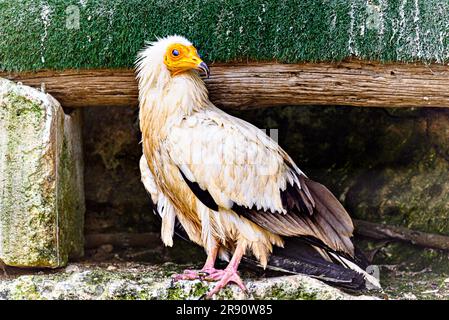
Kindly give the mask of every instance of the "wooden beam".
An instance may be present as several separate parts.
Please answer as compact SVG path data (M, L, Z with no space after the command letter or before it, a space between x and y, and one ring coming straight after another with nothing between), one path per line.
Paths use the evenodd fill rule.
M290 64L264 63L232 64L211 64L211 78L206 81L212 101L218 106L224 108L241 108L293 105L340 105L366 107L449 107L449 67L441 65L405 64L388 64L354 60L338 63L312 63ZM20 73L0 73L0 76L35 87L40 87L44 82L46 90L61 102L64 107L111 106L137 106L137 88L133 70L125 69L103 70L90 70L44 71Z

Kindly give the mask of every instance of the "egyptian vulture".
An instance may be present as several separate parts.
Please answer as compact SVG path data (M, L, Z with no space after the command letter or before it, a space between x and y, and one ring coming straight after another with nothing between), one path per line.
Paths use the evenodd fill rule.
M278 144L256 127L217 108L208 98L208 92L198 70L209 76L209 69L191 42L180 36L170 36L151 43L139 53L136 65L139 94L139 118L142 135L143 154L140 163L142 181L162 219L161 236L165 245L172 246L176 225L192 241L205 248L207 259L202 270L187 270L174 279L204 279L218 283L208 294L209 298L231 282L246 290L237 270L242 258L257 262L261 267L293 273L305 273L328 282L348 288L365 288L367 281L378 287L377 280L362 270L363 261L358 258L352 242L353 224L349 215L340 203L324 186L309 179ZM217 256L230 262L224 270L214 269Z

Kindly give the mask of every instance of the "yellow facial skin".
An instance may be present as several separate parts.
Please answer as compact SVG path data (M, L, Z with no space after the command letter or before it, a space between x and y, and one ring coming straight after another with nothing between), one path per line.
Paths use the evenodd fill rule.
M164 62L170 72L172 76L175 76L192 69L201 70L209 77L210 72L207 66L199 56L195 47L193 46L187 46L180 44L173 44L168 48L166 53L164 57Z

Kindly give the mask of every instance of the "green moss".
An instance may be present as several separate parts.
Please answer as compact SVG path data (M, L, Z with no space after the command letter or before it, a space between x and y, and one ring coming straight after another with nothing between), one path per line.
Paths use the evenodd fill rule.
M2 179L0 179L0 213L2 240L0 256L8 265L32 267L59 267L67 262L69 253L76 248L81 248L78 252L82 252L82 241L84 204L83 198L71 179L75 176L73 167L77 167L68 146L70 141L64 134L64 115L61 107L50 102L40 91L5 80L0 80L2 95L0 99L0 166Z
M14 90L12 86L6 93L0 109L1 117L4 128L1 134L6 144L6 164L3 168L4 181L1 209L2 213L1 218L3 228L2 232L6 235L15 234L12 238L4 235L3 243L5 258L8 264L13 265L41 264L43 266L49 266L57 264L56 254L53 248L55 244L52 238L53 230L47 230L47 226L54 226L54 216L40 206L51 203L55 195L45 192L46 184L53 182L40 177L36 177L36 172L41 172L43 164L39 159L45 152L45 146L41 145L42 138L40 134L44 124L45 110L41 104L23 95L19 90ZM44 238L37 230L46 230ZM18 172L23 172L21 179L17 179ZM32 231L28 234L23 234L27 229ZM8 87L8 83L1 84ZM40 243L34 247L33 243ZM24 251L17 249L22 247Z
M190 294L195 297L200 297L204 295L208 292L208 286L203 284L202 282L197 282L192 288Z
M275 60L283 62L340 60L353 55L370 60L375 59L387 61L430 61L445 62L448 58L449 39L446 35L449 28L449 4L441 1L422 1L416 6L414 1L393 2L356 0L347 1L331 0L294 0L286 1L264 0L193 0L168 1L154 0L111 0L82 2L75 0L47 0L39 3L27 1L3 0L0 4L0 70L19 70L79 68L132 67L138 50L143 47L145 41L153 41L155 37L176 34L185 35L197 45L208 62L219 61Z
M311 292L307 292L301 288L296 290L293 292L290 290L280 286L273 286L269 295L272 299L279 300L316 300L317 298L316 293Z
M187 298L187 294L184 289L181 286L175 285L167 289L166 298L168 300L184 300Z
M12 132L13 131L22 128L26 124L34 127L38 130L41 125L41 119L45 112L41 105L27 98L22 96L16 92L10 91L3 97L5 98L3 106L3 118L7 117L8 121L8 130ZM16 139L10 139L9 142L11 144L10 147L16 147L20 140Z
M10 105L14 106L15 112L15 116L19 119L24 116L28 114L34 114L37 119L41 119L42 115L43 115L44 111L40 105L34 102L27 98L12 92L10 92L5 97L9 102Z
M83 236L85 206L84 193L82 165L77 161L82 161L81 154L79 158L74 155L78 152L74 148L81 148L77 146L73 144L82 144L81 137L81 128L80 111L75 111L69 116L65 116L65 121L70 121L74 123L71 127L73 131L64 133L59 160L59 177L58 192L59 196L58 201L58 207L61 227L59 230L59 237L62 243L61 247L64 251L62 254L66 257L80 258L84 253L84 234Z
M20 282L16 284L14 292L12 299L17 300L38 300L42 299L42 298L38 291L36 283L34 283L34 281L33 277L23 277Z
M217 295L220 299L229 300L235 299L234 298L234 294L230 287L226 287L222 289Z
M167 299L172 300L198 299L206 294L216 284L212 282L208 282L198 281L191 286L185 287L183 283L177 282L173 283L167 290ZM230 287L224 287L216 296L216 298L221 299L234 299L235 295Z
M424 300L447 299L449 291L448 273L435 272L435 271L427 269L423 269L418 272L414 271L408 271L383 268L381 270L381 281L384 288L384 292L383 299L386 295L390 299L415 299Z

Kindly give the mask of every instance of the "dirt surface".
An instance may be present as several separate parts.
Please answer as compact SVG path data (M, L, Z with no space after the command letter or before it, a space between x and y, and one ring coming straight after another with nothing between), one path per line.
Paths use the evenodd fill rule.
M381 282L383 286L385 294L379 296L388 299L411 300L422 300L449 299L449 273L433 272L431 268L426 268L420 271L403 270L399 270L397 265L386 265L381 267L382 275Z

